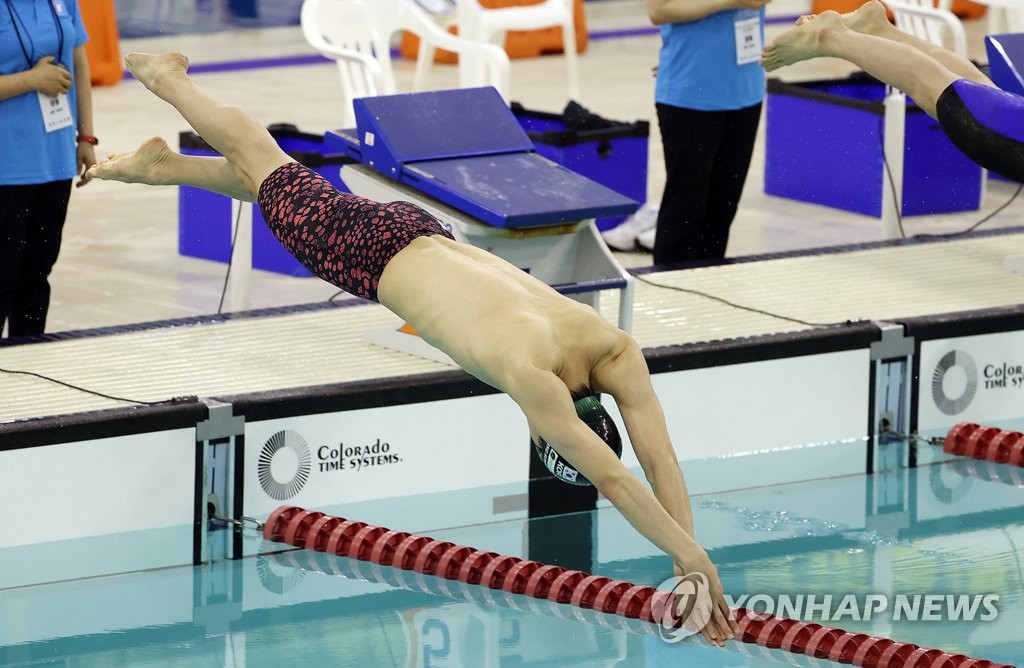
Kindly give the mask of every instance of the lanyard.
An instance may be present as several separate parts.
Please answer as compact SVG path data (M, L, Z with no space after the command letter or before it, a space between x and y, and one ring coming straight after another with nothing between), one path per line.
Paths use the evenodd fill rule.
M35 48L31 33L25 25L18 12L14 8L11 0L6 0L7 8L21 49L29 68L34 67ZM58 48L57 59L58 63L63 63L64 39L64 32L56 11L51 0L46 0L58 35ZM29 41L27 49L19 27L19 22L25 30L25 38Z

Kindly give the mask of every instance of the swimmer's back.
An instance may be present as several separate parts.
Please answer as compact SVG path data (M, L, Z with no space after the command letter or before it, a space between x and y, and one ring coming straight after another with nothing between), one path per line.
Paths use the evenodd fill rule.
M529 364L556 372L569 386L590 385L590 370L621 350L628 337L589 307L567 298L529 274L482 249L436 236L419 238L392 259L380 280L379 295L380 302L411 324L423 338L447 353L469 372L500 388L505 384L493 373L514 373L516 364Z

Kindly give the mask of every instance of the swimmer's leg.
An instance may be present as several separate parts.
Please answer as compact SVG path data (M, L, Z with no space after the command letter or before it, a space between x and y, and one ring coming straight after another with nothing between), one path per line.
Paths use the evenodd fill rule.
M876 78L903 91L931 116L935 117L937 99L950 84L963 77L949 70L937 60L906 43L851 30L836 12L829 11L779 36L764 51L760 60L768 72L796 62L822 56L838 57L853 63Z
M188 59L181 54L173 53L160 55L131 53L126 56L126 65L136 78L152 92L176 108L183 117L207 143L225 158L230 166L237 171L241 181L253 200L260 185L269 174L282 165L292 161L263 126L239 108L222 103L193 82L187 75Z
M255 198L241 177L224 157L186 156L173 151L162 138L156 137L146 141L135 151L110 156L91 167L86 173L87 178L92 178L150 185L182 185L196 187L225 195L242 201L253 202Z
M844 23L852 29L860 33L869 34L906 44L932 57L947 69L963 78L990 86L995 86L970 60L939 45L900 30L889 21L885 8L880 0L870 0L855 10L842 15Z

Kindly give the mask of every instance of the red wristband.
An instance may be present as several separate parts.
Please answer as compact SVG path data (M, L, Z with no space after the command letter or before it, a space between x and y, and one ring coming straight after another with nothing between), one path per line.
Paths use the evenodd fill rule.
M96 137L91 135L80 134L76 136L76 142L80 143L85 142L94 145L98 145L99 141Z

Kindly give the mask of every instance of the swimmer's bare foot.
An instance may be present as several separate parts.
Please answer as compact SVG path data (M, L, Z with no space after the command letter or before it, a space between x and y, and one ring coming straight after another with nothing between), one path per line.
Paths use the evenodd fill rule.
M851 29L859 33L876 35L885 30L892 28L892 25L889 21L885 6L877 0L869 0L853 11L842 15L843 22Z
M125 64L134 77L142 83L151 91L159 95L159 87L168 76L183 75L187 72L189 62L187 57L180 53L172 53L162 54L130 53L125 56Z
M89 168L85 174L86 178L93 179L121 181L127 183L141 183L151 185L163 185L165 181L162 176L166 163L176 155L162 138L155 137L146 141L135 151L111 155L105 160Z
M851 29L860 33L877 35L894 26L889 22L886 7L878 0L870 0L853 11L841 14L842 21ZM814 14L800 16L795 23L798 27L818 17Z
M760 61L763 67L769 72L794 63L817 57L831 55L827 44L836 33L848 30L840 15L833 11L827 11L802 25L792 29L774 39L763 51Z

